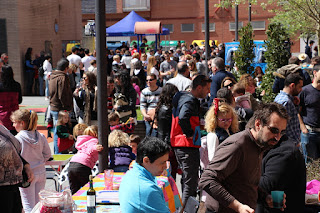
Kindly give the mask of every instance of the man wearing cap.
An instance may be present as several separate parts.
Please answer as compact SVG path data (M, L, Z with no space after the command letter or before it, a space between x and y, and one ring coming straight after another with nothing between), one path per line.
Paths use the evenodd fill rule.
M302 91L299 95L301 108L299 120L300 120L300 125L302 133L301 135L302 141L301 145L305 159L308 155L311 159L316 159L320 158L320 65L315 65L313 68L313 74L314 76L312 84L306 85L308 86L303 87Z
M204 75L198 75L192 82L191 92L181 91L176 94L173 99L173 108L172 112L173 116L172 120L170 140L180 167L183 171L182 180L182 188L183 194L182 198L184 205L190 196L196 196L196 194L198 183L198 171L200 164L200 156L199 149L201 145L200 120L199 118L200 112L200 103L198 98L204 98L209 94L211 79Z

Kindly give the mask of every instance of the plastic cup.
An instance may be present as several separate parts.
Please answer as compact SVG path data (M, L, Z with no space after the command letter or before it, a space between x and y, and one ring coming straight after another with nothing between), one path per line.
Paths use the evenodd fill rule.
M283 201L284 195L284 191L271 191L271 195L273 200L273 208L283 208Z
M104 170L104 175L105 189L108 190L113 190L113 181L114 171L111 169L107 169L109 170Z

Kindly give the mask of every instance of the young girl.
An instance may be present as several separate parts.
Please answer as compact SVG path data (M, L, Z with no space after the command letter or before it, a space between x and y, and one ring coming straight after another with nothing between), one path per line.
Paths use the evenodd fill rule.
M94 125L88 127L84 130L83 135L78 136L77 141L75 146L78 151L72 158L70 161L70 165L68 170L68 174L70 186L73 195L76 192L84 185L89 181L89 176L93 167L98 159L98 152L102 151L103 149L102 145L98 144L98 127Z
M35 177L31 184L28 188L20 188L20 192L24 211L27 213L31 212L34 206L39 202L39 198L38 194L41 190L45 188L46 178L46 174L45 163L51 156L51 151L45 136L36 130L38 117L36 112L25 109L20 109L12 113L11 118L13 125L18 133L15 137L18 139L22 146L21 155L30 165Z
M135 159L135 155L132 153L132 149L129 145L130 141L128 134L125 133L120 130L113 130L109 135L108 139L109 143L108 146L109 146L109 150L110 164L109 168L114 170L116 172L126 172L128 169L131 162L131 161Z
M74 126L73 131L73 137L76 142L78 136L83 135L84 130L88 127L86 124L78 124ZM72 147L72 153L75 154L76 154L78 150L75 147L75 143Z
M74 143L72 132L72 127L70 121L69 113L66 111L60 111L58 115L58 118L56 130L58 137L58 143L59 153L66 154L68 154L71 150L72 146Z
M235 112L231 106L225 103L221 103L217 98L213 100L213 104L210 108L206 115L205 120L205 128L208 133L207 138L207 142L208 160L211 161L214 155L216 149L218 145L222 143L226 138L235 133L238 132L238 118Z

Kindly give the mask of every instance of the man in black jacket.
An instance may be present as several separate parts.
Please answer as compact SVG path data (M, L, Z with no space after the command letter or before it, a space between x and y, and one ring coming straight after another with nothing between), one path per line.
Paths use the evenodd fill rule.
M284 136L278 144L265 155L262 162L262 173L259 184L259 187L263 189L271 195L271 191L283 191L286 195L286 207L284 211L285 212L304 212L305 201L306 181L306 168L303 156L292 140ZM278 209L271 209L266 206L264 202L259 202L256 211L258 213L270 213L283 212Z

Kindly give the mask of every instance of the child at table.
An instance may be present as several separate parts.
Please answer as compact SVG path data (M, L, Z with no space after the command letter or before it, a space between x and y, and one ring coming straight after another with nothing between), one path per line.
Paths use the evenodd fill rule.
M98 153L103 150L102 145L98 144L98 127L94 125L88 127L84 130L83 135L78 136L75 146L78 151L71 159L70 164L68 171L69 182L70 184L70 188L73 194L76 192L84 185L89 181L89 175L91 175L91 171L95 164L98 159Z
M130 140L129 146L132 148L132 152L136 157L137 153L137 148L139 144L141 141L141 139L139 135L137 135L133 134L132 136L131 134L129 138Z
M109 168L114 170L116 172L126 172L129 168L131 161L135 159L135 155L132 153L132 149L129 145L130 141L128 134L127 134L120 130L113 130L109 135L108 140L110 165Z
M59 111L57 124L56 131L58 138L58 145L59 153L64 154L68 154L72 149L72 147L74 143L74 141L72 133L72 125L71 125L69 113L66 111Z
M19 188L24 211L27 213L31 212L34 206L39 202L39 198L38 194L41 190L45 188L46 178L46 174L45 163L51 156L51 151L45 136L36 130L38 117L36 112L30 110L24 109L20 109L14 112L13 112L10 118L13 123L13 125L18 133L15 137L18 139L21 144L22 149L20 155L29 163L32 170L34 174L34 179L28 188Z
M134 123L134 119L130 117L129 120L125 123L120 123L120 118L118 114L119 113L114 112L110 112L108 116L108 121L110 126L110 130L112 131L116 129L118 130L122 130L124 132L129 134L134 132L134 127L135 129Z
M78 136L83 135L84 130L88 127L87 124L82 123L78 123L80 124L75 125L73 129L73 137L76 142ZM73 154L77 153L78 150L75 147L75 143L72 147L72 152Z

